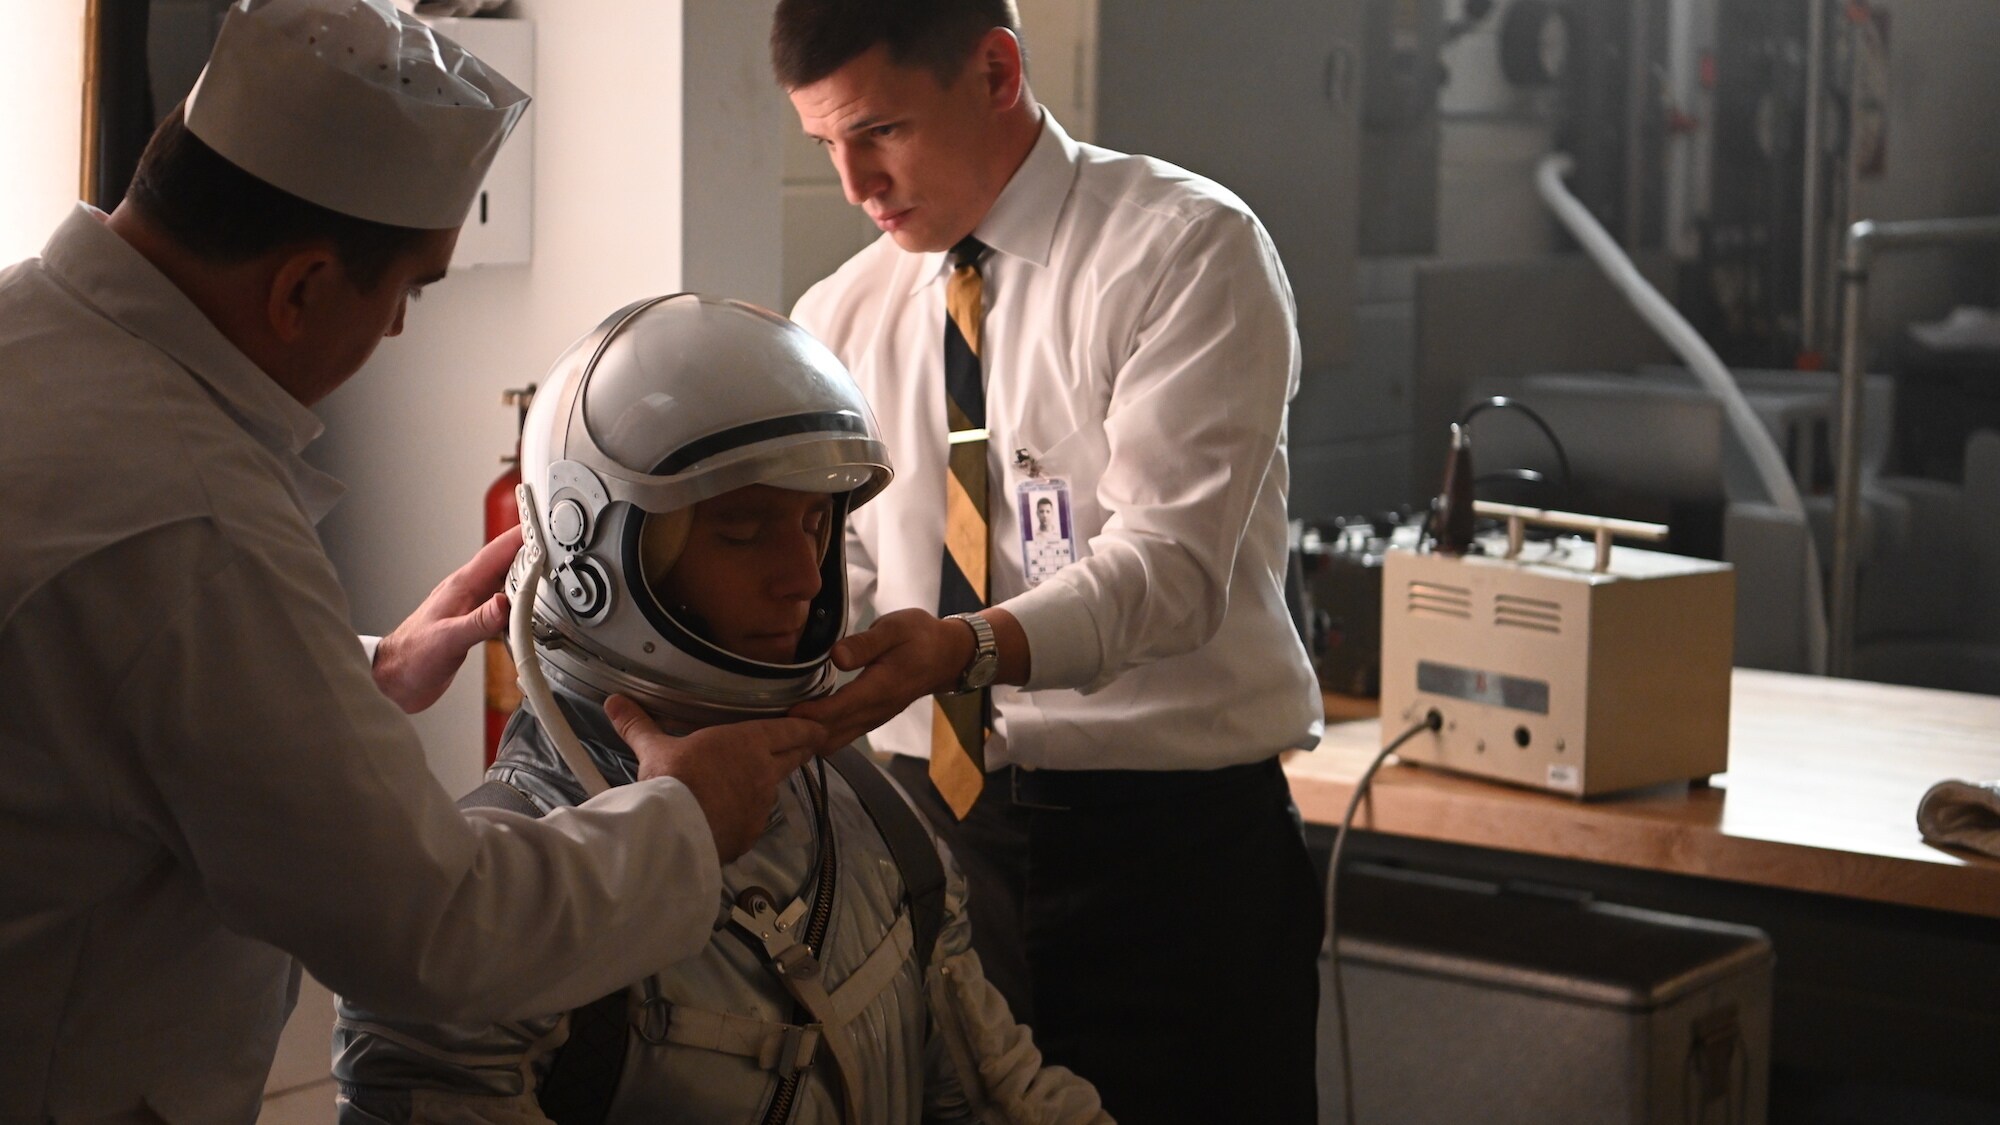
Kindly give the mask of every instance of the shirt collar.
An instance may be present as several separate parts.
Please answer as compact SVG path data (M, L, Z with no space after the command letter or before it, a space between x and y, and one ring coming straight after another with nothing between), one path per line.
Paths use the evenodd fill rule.
M972 233L994 252L1046 266L1051 256L1057 223L1077 174L1077 146L1046 109L1042 111L1041 134L1025 159ZM950 272L948 251L928 252L919 267L912 294Z
M324 430L323 422L238 349L175 284L125 240L106 226L104 212L81 202L52 234L42 254L44 265L80 298L122 329L167 354L207 388L239 426L286 464L303 506L314 523L332 507L343 489L334 479L307 465L298 454Z

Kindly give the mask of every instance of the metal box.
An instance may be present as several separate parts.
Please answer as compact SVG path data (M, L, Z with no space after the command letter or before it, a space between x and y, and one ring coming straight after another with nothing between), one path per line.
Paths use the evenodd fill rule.
M1399 750L1400 760L1578 796L1589 796L1670 781L1701 778L1727 769L1735 578L1728 564L1624 547L1611 551L1608 571L1596 572L1591 543L1572 539L1527 544L1518 558L1504 558L1504 536L1479 541L1486 554L1451 556L1391 549L1383 563L1382 710L1385 742L1436 708L1445 720L1441 731L1416 735Z
M1758 929L1356 863L1340 880L1340 951L1352 1039L1357 1121L1364 1125L1681 1125L1689 1121L1763 1125L1767 1108L1773 950ZM1329 1018L1322 1036L1322 1120L1339 1121L1340 1102L1336 1029Z

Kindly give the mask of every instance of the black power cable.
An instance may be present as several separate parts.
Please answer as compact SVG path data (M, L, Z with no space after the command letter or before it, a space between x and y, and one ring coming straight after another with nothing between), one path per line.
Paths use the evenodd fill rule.
M1523 402L1504 396L1493 396L1474 404L1465 411L1459 420L1459 425L1466 428L1478 414L1495 409L1509 409L1518 411L1531 420L1547 439L1557 459L1561 474L1559 501L1566 501L1572 487L1572 471L1565 449L1552 428L1540 414ZM1532 470L1514 470L1509 473L1517 479L1529 480ZM1539 473L1531 479L1540 481ZM1492 478L1479 478L1483 482Z
M1573 481L1572 469L1564 447L1552 428L1540 414L1523 402L1504 396L1491 396L1468 407L1457 422L1454 434L1462 432L1469 435L1471 420L1488 410L1509 409L1521 412L1541 431L1555 454L1560 470L1560 483L1557 487L1554 508L1568 505ZM1546 485L1549 481L1534 469L1516 468L1488 472L1471 480L1475 496L1479 487L1508 479L1535 485ZM1420 527L1415 549L1422 552L1427 544L1437 539L1437 521L1446 498L1441 495L1432 499L1430 513ZM1477 552L1475 543L1470 549Z
M1337 833L1329 865L1326 895L1327 909L1327 945L1329 950L1332 988L1339 1040L1344 1121L1348 1125L1355 1123L1352 1063L1348 1021L1339 953L1337 920L1337 889L1342 855L1358 806L1364 798L1375 774L1391 754L1420 732L1441 730L1444 717L1433 707L1422 721L1413 725L1383 747L1357 781Z

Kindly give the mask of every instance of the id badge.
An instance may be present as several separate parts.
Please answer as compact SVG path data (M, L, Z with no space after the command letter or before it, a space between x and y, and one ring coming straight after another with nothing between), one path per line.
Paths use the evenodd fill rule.
M1019 524L1022 542L1023 570L1027 586L1031 588L1076 560L1075 543L1068 482L1059 478L1035 477L1021 483L1018 488Z

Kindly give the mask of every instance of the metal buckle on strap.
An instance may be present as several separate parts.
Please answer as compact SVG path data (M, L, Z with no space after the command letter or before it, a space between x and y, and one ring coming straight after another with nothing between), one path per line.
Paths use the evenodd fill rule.
M819 973L820 966L810 949L805 943L801 942L784 949L772 957L773 968L782 975L800 980L811 979Z
M759 1065L775 1072L782 1081L790 1078L799 1071L809 1069L814 1063L822 1037L822 1026L818 1024L804 1025L788 1025L779 1033L774 1035L767 1041Z
M672 1026L673 1006L659 991L658 977L648 977L644 983L645 996L638 1006L638 1016L634 1024L634 1031L647 1043L657 1046L665 1044Z
M741 896L731 912L732 921L761 944L774 969L781 974L798 979L808 979L818 974L820 966L799 931L806 914L805 899L797 899L782 913L777 912L768 894L760 888L752 888Z

